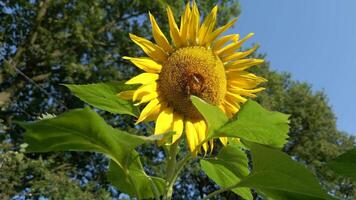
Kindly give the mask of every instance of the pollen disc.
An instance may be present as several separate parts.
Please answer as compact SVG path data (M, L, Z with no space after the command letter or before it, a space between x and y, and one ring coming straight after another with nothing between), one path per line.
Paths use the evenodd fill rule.
M210 50L203 47L193 46L195 47L188 47L179 49L170 55L166 62L164 63L159 77L158 84L159 85L158 89L169 105L173 107L175 111L191 119L198 119L202 117L190 100L190 95L194 95L197 96L211 104L218 105L223 101L226 91L226 80L224 66L220 59Z

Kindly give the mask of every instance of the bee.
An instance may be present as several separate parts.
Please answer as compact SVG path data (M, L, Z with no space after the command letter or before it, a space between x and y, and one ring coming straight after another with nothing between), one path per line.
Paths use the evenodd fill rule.
M188 96L192 95L196 95L200 96L201 93L204 92L205 88L204 83L204 78L202 75L198 74L190 74L192 75L188 75L188 76L185 87L185 91Z

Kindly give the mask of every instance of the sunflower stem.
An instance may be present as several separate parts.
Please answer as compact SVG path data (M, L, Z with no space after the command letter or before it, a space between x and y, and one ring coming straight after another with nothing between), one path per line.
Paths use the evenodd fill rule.
M165 191L164 200L169 200L172 198L173 190L173 186L174 184L170 182L174 181L173 178L175 176L176 170L176 158L178 151L178 147L179 141L178 141L176 142L170 146L168 153L167 163L166 168L166 179L167 181Z
M171 179L171 180L167 181L171 184L167 187L169 188L173 188L175 182L178 177L178 176L180 172L184 167L187 162L191 159L191 155L189 152L184 158L177 163L176 171L175 172Z

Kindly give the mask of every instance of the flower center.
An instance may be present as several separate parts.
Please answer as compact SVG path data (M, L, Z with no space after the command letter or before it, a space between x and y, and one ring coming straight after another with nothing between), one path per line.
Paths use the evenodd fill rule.
M164 64L161 71L158 82L159 87L159 91L168 103L175 111L191 119L197 119L201 118L199 111L195 108L190 99L190 95L195 95L213 105L218 105L223 101L226 91L226 80L224 67L221 61L212 51L202 47L194 46L196 47L188 47L179 49L169 56L167 60Z

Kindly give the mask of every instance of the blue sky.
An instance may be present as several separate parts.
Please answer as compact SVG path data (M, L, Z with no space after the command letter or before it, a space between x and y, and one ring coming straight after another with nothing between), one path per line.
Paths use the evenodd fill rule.
M250 41L261 45L259 52L263 53L267 53L267 60L271 62L271 68L278 71L283 71L290 72L294 80L305 81L312 85L314 90L324 90L329 98L329 103L336 115L338 128L349 133L356 135L356 0L296 0L292 1L280 0L240 0L242 11L240 18L236 26L230 32L241 33L242 36L252 32L256 34Z

